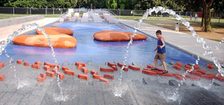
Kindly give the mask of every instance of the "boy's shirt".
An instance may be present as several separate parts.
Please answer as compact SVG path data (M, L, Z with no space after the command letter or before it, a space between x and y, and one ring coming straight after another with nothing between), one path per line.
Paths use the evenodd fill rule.
M159 47L163 45L163 43L162 38L158 38L157 43L157 53L162 54L166 53L166 49L165 46L161 48ZM165 43L164 42L164 44L165 44Z

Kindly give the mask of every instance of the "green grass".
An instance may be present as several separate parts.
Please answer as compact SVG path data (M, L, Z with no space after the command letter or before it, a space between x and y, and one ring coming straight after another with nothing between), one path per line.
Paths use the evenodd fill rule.
M115 16L116 18L123 19L133 20L137 20L142 18L142 16ZM148 17L147 21L148 20L150 19L157 20L165 20L169 19L170 20L176 20L172 17ZM191 21L190 18L185 16L184 17L185 19L191 22L201 22L201 18L197 18L197 19L196 21L193 17ZM224 19L221 19L213 18L212 17L211 22L224 23Z
M175 18L171 17L149 17L145 20L143 20L147 23L150 23L154 25L159 24L175 24L177 22ZM211 21L212 27L215 28L224 28L224 19L220 19L212 18ZM121 19L134 20L138 20L142 18L142 16L114 16L117 18ZM185 16L184 18L188 21L193 25L195 25L199 26L201 23L201 18L197 18L197 19L196 21L193 17L191 21L190 18Z
M138 20L142 18L141 16L115 16L116 18L121 19L134 20Z
M46 15L43 16L47 17L60 17L62 15L60 14L50 14ZM43 14L42 13L42 15L43 15Z
M14 14L16 15L10 14L0 14L0 19L5 19L17 17L25 16L27 15L21 14Z
M25 16L29 16L29 14L13 14L15 15L11 14L0 14L0 19L5 19L12 18ZM42 14L34 14L37 15L44 15L46 17L58 17L61 15L59 14L50 14L46 15Z

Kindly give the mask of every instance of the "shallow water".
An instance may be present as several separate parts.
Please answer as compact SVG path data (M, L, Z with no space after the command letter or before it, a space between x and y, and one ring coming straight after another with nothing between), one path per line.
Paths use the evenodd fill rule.
M74 31L74 37L77 38L78 44L76 48L68 49L55 49L57 59L59 60L59 63L72 63L76 61L92 62L100 64L110 61L111 62L122 62L126 47L128 42L103 42L95 41L93 38L94 33L99 31L106 30L113 30L131 32L134 30L122 25L117 25L105 23L78 23L66 22L64 23L58 24L59 27L63 27L71 29ZM144 65L152 63L154 56L154 49L157 43L155 39L149 37L146 41L135 41L131 47L130 47L128 59L128 63L132 63L140 65ZM24 59L31 62L38 61L45 61L54 62L50 56L51 52L50 48L45 48L25 46L22 46L10 44L6 49L9 54L15 59ZM194 63L196 58L192 55L186 53L168 45L166 46L167 52L167 62L174 61L180 61L184 63ZM4 60L8 58L1 55L0 60ZM205 65L205 61L201 60L200 63Z

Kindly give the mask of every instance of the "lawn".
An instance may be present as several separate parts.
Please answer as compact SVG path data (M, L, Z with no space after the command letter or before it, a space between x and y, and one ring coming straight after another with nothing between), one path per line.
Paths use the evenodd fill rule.
M0 19L5 19L17 17L25 16L27 15L21 14L14 14L16 15L10 14L0 14Z
M190 22L190 23L194 28L199 36L209 39L213 40L218 41L222 40L224 37L224 19L214 19L214 18L211 20L212 30L211 32L204 32L202 31L201 22L201 18L198 18L196 21L193 17L191 21L189 17L183 17ZM148 17L144 22L149 24L158 26L173 30L174 30L176 22L177 22L175 18L171 17ZM134 20L138 20L142 18L141 16L116 16L117 18L122 19ZM190 33L184 25L180 24L180 30L181 32Z
M5 19L12 18L25 16L29 16L29 14L13 14L15 15L11 14L1 14L0 12L0 19ZM37 15L44 15L46 17L58 17L62 14L46 14L48 15L40 14L34 14Z

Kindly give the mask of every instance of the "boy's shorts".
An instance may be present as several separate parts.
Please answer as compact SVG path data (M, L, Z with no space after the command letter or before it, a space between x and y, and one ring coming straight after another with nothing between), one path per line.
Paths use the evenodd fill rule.
M162 60L160 61L165 61L166 57L165 53L161 54L160 53L156 53L155 57L153 58L155 59Z

